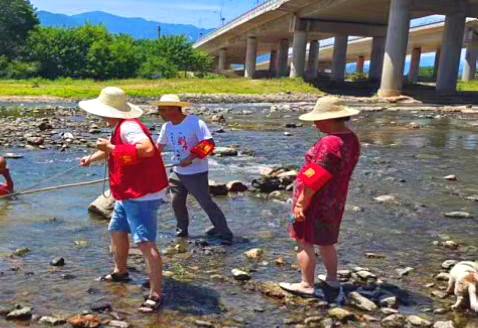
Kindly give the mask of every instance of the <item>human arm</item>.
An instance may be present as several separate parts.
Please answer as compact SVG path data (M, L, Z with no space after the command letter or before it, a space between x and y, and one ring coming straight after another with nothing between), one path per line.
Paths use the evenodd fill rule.
M198 158L203 159L212 154L215 147L215 143L211 134L205 122L198 119L197 124L195 131L196 137L199 142L191 148L190 155L181 161L180 165L183 167L191 165L194 159Z
M113 154L115 153L115 150L120 149L121 146L125 146L131 148L131 146L135 148L136 153L135 155L140 158L149 158L154 156L155 150L155 146L148 137L147 138L137 141L134 145L122 145L118 146L114 145L107 139L99 138L97 141L97 148L106 155Z
M2 173L5 179L6 183L6 185L10 193L13 193L14 191L14 183L12 178L11 177L10 172L8 168L6 168Z
M92 163L105 160L107 157L107 155L104 151L100 150L99 150L94 153L88 156L86 156L80 159L80 166L85 167L89 167Z

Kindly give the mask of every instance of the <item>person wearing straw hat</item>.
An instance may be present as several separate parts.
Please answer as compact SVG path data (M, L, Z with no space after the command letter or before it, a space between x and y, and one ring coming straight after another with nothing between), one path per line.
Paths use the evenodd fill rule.
M144 303L138 308L140 312L148 313L156 310L160 305L162 269L162 261L156 245L157 225L157 212L162 202L168 183L166 171L160 152L157 148L147 127L138 118L144 113L139 107L128 102L127 94L121 89L114 87L108 87L102 90L98 98L79 102L79 107L89 113L103 118L109 126L113 127L113 132L110 140L99 138L96 144L98 151L80 160L80 166L88 167L92 162L108 160L110 190L116 201L112 217L108 229L111 233L115 267L113 272L100 277L100 281L115 282L124 282L129 281L127 262L129 247L129 233L133 241L138 247L146 260L150 282L150 292Z
M177 95L163 95L159 102L154 102L158 107L160 116L167 122L162 126L158 140L158 146L162 151L168 144L172 149L172 161L176 166L169 178L172 197L172 207L177 220L176 236L181 237L188 237L189 215L186 205L186 200L189 193L194 196L211 221L213 226L206 231L207 235L218 237L223 244L232 244L233 235L227 224L226 218L221 210L211 197L209 192L208 175L208 162L207 157L214 151L214 142L206 123L194 115L185 115L183 109L192 105L186 102L182 102Z
M299 248L297 257L301 272L302 281L298 283L280 283L280 287L289 292L307 297L311 297L316 295L314 278L316 262L314 245L318 245L326 271L326 275L319 275L324 296L328 301L334 300L339 294L340 286L337 280L337 258L335 246L338 240L340 226L345 206L350 178L357 163L360 155L360 143L358 137L345 125L351 116L357 115L360 111L346 107L337 97L326 96L318 100L313 111L300 116L299 120L314 122L315 127L325 134L315 145L306 152L304 165L297 175L294 187L291 222L289 229L290 236L297 241Z

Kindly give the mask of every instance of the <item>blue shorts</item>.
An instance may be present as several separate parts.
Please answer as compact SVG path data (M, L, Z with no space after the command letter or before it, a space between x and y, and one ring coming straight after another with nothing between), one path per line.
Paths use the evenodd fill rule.
M157 234L157 212L163 201L161 200L140 201L128 200L124 200L120 201L116 201L113 214L109 224L108 230L111 232L124 232L131 233L132 237L134 243L149 242L155 242Z

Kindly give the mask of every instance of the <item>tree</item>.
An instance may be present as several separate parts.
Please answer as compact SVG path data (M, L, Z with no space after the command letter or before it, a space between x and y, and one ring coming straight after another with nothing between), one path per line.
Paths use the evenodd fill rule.
M19 55L27 39L29 32L40 23L39 22L34 9L28 0L0 0L0 56L4 55L9 58L13 58Z

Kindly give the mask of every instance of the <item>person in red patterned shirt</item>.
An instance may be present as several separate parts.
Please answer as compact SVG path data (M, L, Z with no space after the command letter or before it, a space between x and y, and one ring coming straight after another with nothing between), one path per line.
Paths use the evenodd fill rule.
M298 283L280 283L280 287L287 291L304 296L315 296L315 244L319 247L320 252L327 274L323 276L319 275L325 293L327 289L334 291L334 298L338 295L339 287L337 280L337 256L335 246L338 240L340 226L345 206L350 179L360 155L360 143L358 137L345 125L352 115L358 115L360 111L344 106L338 98L329 96L319 99L313 111L299 117L304 121L313 121L315 125L325 136L306 152L304 165L300 171L295 182L291 217L293 221L289 227L289 235L297 241L299 248L297 257L301 271L302 281Z

